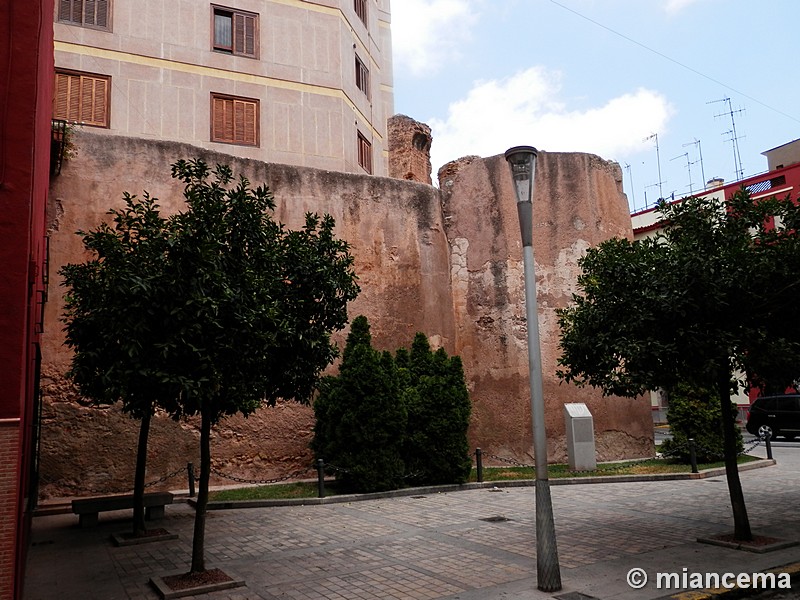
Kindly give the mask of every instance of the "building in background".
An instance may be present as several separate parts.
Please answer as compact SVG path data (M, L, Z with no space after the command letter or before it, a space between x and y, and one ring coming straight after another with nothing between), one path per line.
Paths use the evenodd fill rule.
M47 294L47 247L45 235L45 217L50 171L51 112L53 76L52 0L6 0L0 13L0 73L5 87L0 88L0 239L0 384L0 598L19 600L22 596L22 584L31 513L36 504L36 449L38 425L38 377L40 361L40 336L43 325L43 307Z
M694 195L694 197L723 200L728 200L743 187L749 190L753 199L775 196L784 197L788 194L797 199L800 189L800 140L796 140L762 153L768 160L769 170L765 173L726 184L721 178L715 178L708 181L705 191ZM656 235L662 226L657 208L653 207L631 214L633 234L635 241ZM651 392L651 403L655 422L665 422L668 405L668 396L661 390ZM745 419L745 413L758 391L753 389L749 394L741 389L732 399L739 407L740 418Z
M55 86L54 117L117 135L181 142L265 162L386 176L388 172L387 118L393 114L390 17L389 0L245 0L212 2L156 0L60 0L55 6Z

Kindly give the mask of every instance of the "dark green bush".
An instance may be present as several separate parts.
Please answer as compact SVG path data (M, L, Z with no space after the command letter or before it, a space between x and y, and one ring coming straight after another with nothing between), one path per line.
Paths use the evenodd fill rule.
M464 483L472 467L467 438L471 407L460 357L449 357L443 349L432 353L427 337L421 333L417 334L410 350L399 348L394 359L386 351L382 355L372 348L368 320L360 316L353 320L338 377L325 377L314 405L316 422L312 447L317 457L336 468L331 470L342 484L357 492L382 491L410 484Z
M388 352L380 353L371 347L371 339L367 317L359 316L352 323L338 377L325 377L320 387L320 392L314 404L316 423L312 447L317 457L338 468L335 472L337 480L353 492L368 492L394 489L402 485L404 476L403 443L407 420L406 411L399 399L398 376L394 361Z
M410 354L403 350L398 351L396 359L401 373L401 380L404 387L402 397L408 413L408 422L404 454L409 480L417 484L431 484L462 483L467 480L471 467L471 459L467 438L471 407L461 361L458 356L450 358L442 348L432 353L427 337L419 332L413 342Z
M697 458L698 462L712 462L722 459L724 446L720 400L716 394L706 389L691 387L687 385L679 385L669 395L668 421L673 439L665 441L660 448L662 453L686 463L690 460L688 439L695 439ZM737 451L743 452L743 443L741 433L736 427ZM736 408L733 404L732 414L736 416Z

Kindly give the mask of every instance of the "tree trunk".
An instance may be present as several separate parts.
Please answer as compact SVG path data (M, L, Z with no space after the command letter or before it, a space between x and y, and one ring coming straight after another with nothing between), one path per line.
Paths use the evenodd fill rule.
M718 378L717 386L720 400L723 425L724 447L724 459L727 479L734 520L734 539L741 541L752 541L752 536L743 493L739 476L735 430L736 424L731 405L731 377L729 372L722 372Z
M141 419L138 443L134 482L133 530L131 534L135 537L144 535L146 531L144 501L144 491L147 455L147 449L151 415L148 413L145 417Z
M200 474L193 539L191 572L200 572L205 571L204 554L204 538L211 464L210 449L210 438L211 420L204 410L200 412L202 416L200 445L201 455Z

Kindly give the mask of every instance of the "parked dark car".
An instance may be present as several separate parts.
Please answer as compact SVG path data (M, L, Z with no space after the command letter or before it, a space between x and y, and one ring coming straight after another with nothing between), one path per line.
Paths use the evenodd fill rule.
M784 394L786 395L766 396L757 398L750 407L746 428L751 434L763 437L769 432L772 438L782 436L790 440L800 434L800 394Z

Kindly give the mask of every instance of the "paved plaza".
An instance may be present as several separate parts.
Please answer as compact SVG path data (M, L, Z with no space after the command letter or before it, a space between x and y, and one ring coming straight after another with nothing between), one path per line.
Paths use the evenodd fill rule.
M661 598L677 590L656 589L654 581L657 572L752 573L800 561L800 546L759 555L695 542L696 538L732 531L731 509L724 475L698 480L560 485L551 488L564 590L551 595L537 591L533 487L431 493L337 504L209 511L206 532L206 565L232 571L247 581L245 587L195 597L211 600L298 600L439 599L460 600L564 598L633 599ZM35 517L26 583L26 600L153 599L158 597L147 581L151 576L189 569L194 511L183 502L167 507L166 519L157 523L180 537L176 540L118 548L109 543L109 533L127 530L129 513L102 513L98 528L79 530L75 514ZM754 533L800 541L800 448L775 448L777 465L740 473ZM630 589L625 577L634 566L646 570L651 580L643 590Z

